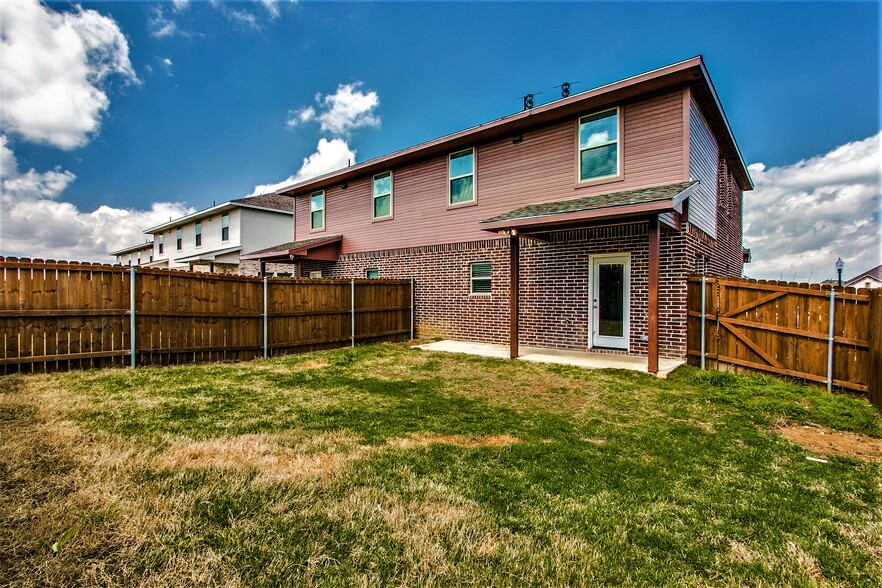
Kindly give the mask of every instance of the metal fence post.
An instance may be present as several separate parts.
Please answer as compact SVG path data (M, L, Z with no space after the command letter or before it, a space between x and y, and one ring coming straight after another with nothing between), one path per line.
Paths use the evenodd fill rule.
M268 285L267 278L264 274L263 281L263 357L268 358L268 306L267 302L268 298L267 287Z
M351 347L355 347L355 341L356 337L355 332L355 280L353 277L351 280Z
M130 345L131 367L136 367L136 296L135 292L136 276L136 268L133 264L130 268Z
M830 290L829 311L828 349L827 368L827 391L832 393L833 375L834 340L834 325L835 303L835 291L832 287Z
M410 317L410 340L414 340L414 327L415 305L415 282L413 278L411 278L411 294Z
M706 348L706 341L705 343L706 332L706 277L702 274L701 285L701 320L700 335L701 339L700 346L700 369L705 370Z

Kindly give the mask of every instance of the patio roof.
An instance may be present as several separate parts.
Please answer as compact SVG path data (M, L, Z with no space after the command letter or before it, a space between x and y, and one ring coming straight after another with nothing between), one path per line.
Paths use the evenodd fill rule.
M336 252L331 259L326 251L332 244L335 250L339 248L339 242L343 240L343 235L330 235L286 243L241 255L241 259L269 262L287 262L297 258L306 259L319 259L336 260ZM315 251L323 248L323 251Z
M652 215L679 210L681 204L700 183L696 180L682 182L588 196L571 199L533 204L518 208L503 214L481 221L482 229L490 231L517 228L521 229L546 228L550 226L625 217Z

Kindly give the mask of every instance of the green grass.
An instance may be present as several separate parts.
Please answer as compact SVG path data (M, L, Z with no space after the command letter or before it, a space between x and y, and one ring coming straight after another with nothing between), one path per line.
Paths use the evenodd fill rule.
M666 380L619 370L597 371L422 352L395 345L377 345L247 363L100 371L0 378L0 584L335 586L796 585L882 585L882 472L878 463L830 455L824 465L805 458L816 455L776 434L776 423L807 423L882 438L880 414L863 399L771 378L679 369ZM56 556L49 547L73 527L78 530Z

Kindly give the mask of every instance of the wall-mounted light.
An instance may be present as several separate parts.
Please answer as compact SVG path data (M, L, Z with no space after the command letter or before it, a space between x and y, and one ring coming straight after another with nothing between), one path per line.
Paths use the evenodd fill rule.
M348 188L348 184L347 182L343 182L340 186L340 189L343 190L347 189Z
M515 134L512 138L512 142L513 144L517 144L521 143L523 139L522 134L518 133L520 134Z

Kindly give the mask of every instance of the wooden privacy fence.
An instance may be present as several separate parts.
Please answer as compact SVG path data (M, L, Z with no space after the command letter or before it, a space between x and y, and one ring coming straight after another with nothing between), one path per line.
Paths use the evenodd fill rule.
M229 276L181 271L0 257L0 346L0 374L21 371L48 371L111 366L162 364L223 360L243 360L319 348L340 347L358 342L413 336L414 287L411 280L314 280Z
M725 364L796 377L854 391L868 393L879 407L880 381L878 367L882 338L882 291L757 280L712 277L690 276L688 283L688 317L687 340L689 362L693 365L719 368Z

